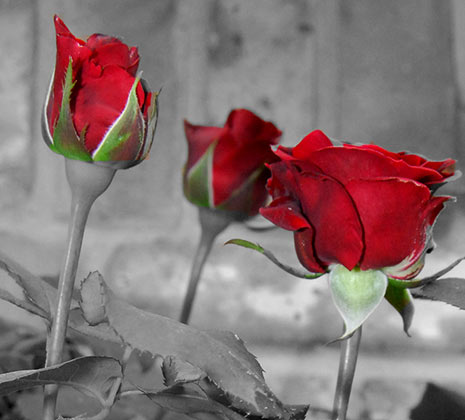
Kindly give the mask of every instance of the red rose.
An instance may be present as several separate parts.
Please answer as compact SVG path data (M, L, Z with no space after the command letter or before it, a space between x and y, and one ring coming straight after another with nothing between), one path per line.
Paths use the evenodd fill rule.
M157 93L149 92L136 74L139 62L138 48L128 46L115 37L98 34L91 35L86 41L76 38L68 29L59 17L55 16L57 51L55 71L47 99L43 125L45 140L54 151L69 158L92 162L110 162L109 165L117 168L133 166L148 154L152 141L155 127L157 110L156 103Z
M268 183L268 188L274 199L270 205L260 210L261 214L275 224L294 233L296 251L301 263L311 272L325 272L330 264L341 264L350 270L358 266L361 270L381 269L390 277L404 279L415 277L421 269L431 236L432 226L443 205L451 197L433 196L432 191L454 173L454 161L450 159L439 162L428 161L421 157L403 152L393 153L374 145L352 145L334 146L328 137L320 131L314 131L307 136L294 148L279 148L277 154L282 161L270 165L272 176Z
M269 176L269 171L264 164L277 160L269 145L277 144L282 133L270 122L266 122L248 110L240 109L231 111L224 127L210 127L193 125L185 120L185 132L188 144L188 157L184 170L184 193L189 200L198 206L235 212L242 216L251 216L256 214L267 198L266 181Z

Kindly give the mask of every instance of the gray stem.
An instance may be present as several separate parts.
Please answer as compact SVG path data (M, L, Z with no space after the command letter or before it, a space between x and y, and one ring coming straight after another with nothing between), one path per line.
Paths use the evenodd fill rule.
M186 294L184 300L181 315L179 319L182 323L188 324L202 271L216 237L230 224L232 220L227 213L200 207L199 210L199 219L201 227L201 236L193 262Z
M348 407L352 384L355 372L362 332L362 327L359 327L350 337L342 341L338 375L333 408L332 420L346 420L347 411Z
M115 170L105 167L98 166L81 161L66 159L66 170L68 182L70 186L72 194L71 215L68 234L68 243L61 270L58 287L57 305L55 315L52 321L51 335L48 337L46 367L58 364L62 361L63 350L65 341L70 308L79 258L88 214L96 198L107 189L113 178ZM55 420L55 414L58 389L57 385L46 385L44 391L43 420Z

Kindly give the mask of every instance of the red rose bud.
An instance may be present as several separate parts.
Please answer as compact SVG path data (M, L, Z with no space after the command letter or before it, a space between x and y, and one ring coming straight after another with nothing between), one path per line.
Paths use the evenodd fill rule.
M186 198L198 206L227 211L236 213L241 217L249 217L257 214L259 209L265 202L268 196L265 185L270 173L265 164L278 160L270 147L278 142L282 132L270 122L266 122L248 110L238 108L230 113L224 127L210 127L193 125L185 120L185 132L188 144L188 156L183 175L184 191Z
M269 206L261 209L261 214L278 226L294 232L295 246L300 262L311 272L325 272L331 264L343 264L349 271L357 267L363 270L383 270L390 278L407 279L416 276L423 267L425 255L430 246L432 238L432 227L445 202L452 197L433 195L433 191L454 174L454 160L435 162L405 152L393 153L374 145L351 145L335 146L322 131L313 131L293 148L280 147L276 153L281 160L270 165L272 176L268 183L268 188L274 200Z
M44 108L43 129L44 139L52 150L68 158L105 165L116 169L129 167L138 163L146 157L150 149L154 135L157 117L157 93L149 91L136 73L139 62L138 48L129 47L118 39L110 36L98 34L91 35L86 41L76 38L68 29L59 17L55 15L57 49L56 66Z

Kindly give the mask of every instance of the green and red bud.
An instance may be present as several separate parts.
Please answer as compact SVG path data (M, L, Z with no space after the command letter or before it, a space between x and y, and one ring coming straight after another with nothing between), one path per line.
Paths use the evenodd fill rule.
M267 200L266 181L270 174L269 170L265 165L277 160L271 149L271 145L277 144L282 132L270 122L266 122L248 110L238 109L231 112L224 127L217 127L197 126L185 121L184 125L189 151L183 174L184 192L187 199L197 206L226 211L243 219L257 214L259 209Z
M157 118L157 92L150 92L137 74L139 59L137 48L130 48L118 39L110 36L97 34L92 35L85 41L76 38L56 15L55 18L57 53L55 70L45 104L42 125L44 139L52 150L68 158L108 166L114 169L128 168L138 163L148 155L153 139Z

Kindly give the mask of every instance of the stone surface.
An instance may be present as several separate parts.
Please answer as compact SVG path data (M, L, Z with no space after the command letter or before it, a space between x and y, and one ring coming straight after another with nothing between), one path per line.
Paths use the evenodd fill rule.
M274 0L261 0L253 2L235 0L226 2L218 0L212 3L210 14L208 45L208 65L207 69L209 77L207 108L210 122L216 124L225 120L226 110L238 107L247 107L257 112L265 119L272 119L283 131L283 144L293 145L315 127L315 108L317 104L313 72L315 68L315 38L313 25L318 16L314 14L311 2L300 0L289 2Z
M448 157L454 153L455 90L451 57L451 33L444 29L450 27L451 6L449 1L437 1L425 2L420 0L380 2L366 0L341 2L340 18L341 28L340 67L341 89L341 121L338 136L356 141L377 143L395 150L409 149L437 159Z
M21 205L30 189L33 174L31 166L33 158L28 152L29 139L31 134L31 105L30 98L33 93L31 79L34 45L32 1L18 0L14 4L10 1L2 0L0 4L0 51L2 51L2 58L0 62L0 125L1 131L0 154L0 208L16 206Z

